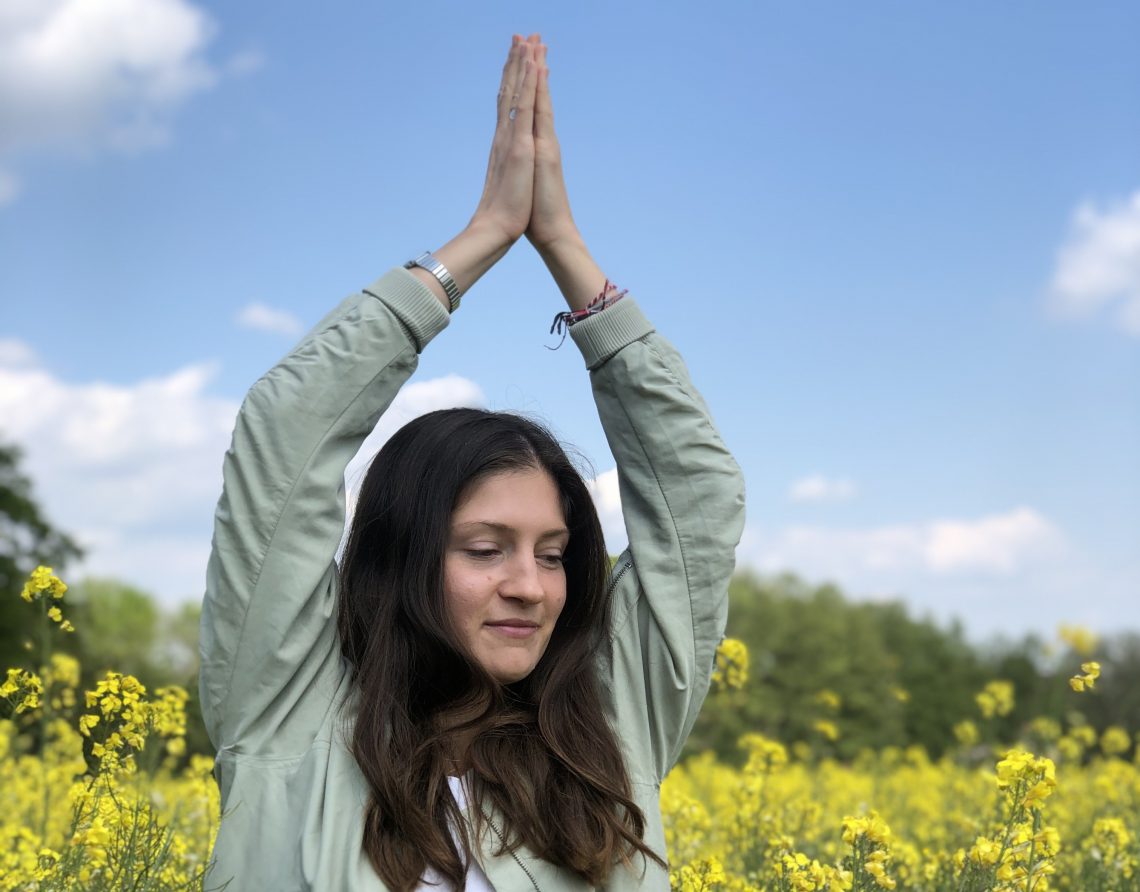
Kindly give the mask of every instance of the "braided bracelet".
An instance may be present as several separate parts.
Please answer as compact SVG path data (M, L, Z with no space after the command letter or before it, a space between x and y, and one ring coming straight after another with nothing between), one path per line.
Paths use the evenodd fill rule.
M568 328L583 319L601 312L608 307L613 305L629 292L627 288L615 293L610 293L617 291L617 285L610 282L607 278L601 292L584 309L563 311L556 314L550 330L552 334L557 332L562 334L562 339L557 346L547 348L553 350L558 349L564 342Z

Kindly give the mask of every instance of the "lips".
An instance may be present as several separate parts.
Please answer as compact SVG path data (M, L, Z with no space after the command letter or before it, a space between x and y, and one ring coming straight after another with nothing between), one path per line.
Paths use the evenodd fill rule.
M488 623L487 626L502 636L514 639L531 639L537 636L538 624L531 622L515 620L497 623Z

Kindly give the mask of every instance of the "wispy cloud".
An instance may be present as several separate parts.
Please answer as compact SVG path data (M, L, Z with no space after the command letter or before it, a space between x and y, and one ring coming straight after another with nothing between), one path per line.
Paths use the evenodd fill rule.
M1100 209L1090 202L1082 203L1074 213L1069 236L1059 250L1050 288L1049 305L1054 314L1064 318L1086 317L1103 310L1114 311L1117 325L1132 336L1140 336L1140 190L1129 198Z
M266 64L265 56L260 50L248 49L239 52L230 57L226 63L226 72L235 76L244 76L261 70Z
M290 336L300 335L305 330L302 322L295 316L287 311L276 309L260 303L254 303L245 307L239 314L236 320L239 325L245 328Z
M38 358L31 346L20 340L11 338L0 338L0 368L14 369L31 367L38 364Z
M935 575L968 574L1010 575L1024 568L1029 563L1062 547L1064 540L1054 525L1033 509L1020 507L1004 513L965 519L936 519L925 522L858 529L820 526L788 526L772 536L765 536L744 549L747 558L764 569L803 569L839 576L862 575L869 571L904 571Z
M788 498L794 502L813 502L840 501L852 498L856 493L856 488L854 483L848 479L828 478L821 474L814 474L794 482L789 489Z
M205 13L186 0L118 0L109 3L83 0L40 0L5 4L0 20L0 158L9 168L16 158L34 151L88 155L102 150L137 151L167 142L172 112L190 96L213 85L219 76L202 54L215 29ZM0 171L0 205L16 196L16 173Z
M1049 635L1064 620L1103 629L1136 624L1137 610L1130 605L1140 578L1140 565L1116 568L1115 575L1108 575L1051 520L1033 507L1019 506L1005 511L971 517L935 518L908 523L861 527L806 525L766 528L753 523L747 527L737 553L738 566L769 574L791 572L815 584L831 581L853 598L905 600L913 615L930 616L939 621L962 620L973 638L1006 633L1016 636L1032 629Z
M213 512L221 490L222 459L230 441L239 403L205 393L218 371L217 363L203 362L127 385L64 381L37 363L32 348L17 339L0 340L0 436L24 447L24 469L34 482L35 496L55 525L78 538L89 551L84 562L73 569L74 576L93 574L127 579L168 602L201 595L210 543ZM409 419L437 408L486 403L478 386L456 375L406 385L350 467L361 468L382 441Z

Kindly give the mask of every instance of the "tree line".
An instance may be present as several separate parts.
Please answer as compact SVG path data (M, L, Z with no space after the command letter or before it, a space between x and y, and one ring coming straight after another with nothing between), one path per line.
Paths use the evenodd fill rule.
M1035 637L986 646L969 643L958 623L945 627L912 617L903 602L869 603L850 600L836 585L811 585L790 574L765 577L742 571L731 580L728 635L745 643L749 654L749 679L743 688L711 693L686 748L686 755L712 749L724 762L740 761L737 739L753 731L847 760L866 748L920 745L935 757L956 744L955 726L968 719L976 724L981 742L1015 740L1031 720L1043 717L1065 725L1087 723L1099 732L1115 724L1135 735L1140 729L1140 633L1119 632L1088 650L1089 645L1058 647ZM70 580L67 614L77 629L59 647L79 659L86 688L109 670L135 675L149 688L180 684L189 692L188 751L212 753L197 706L197 646L200 605L192 602L173 610L160 608L150 594L118 579ZM50 524L33 498L31 481L20 471L20 449L0 443L0 669L29 664L26 643L37 635L39 613L18 596L27 576L38 564L52 565L61 576L83 553L76 541ZM1013 685L1014 705L1009 714L982 718L975 697L992 680L1005 680ZM1077 696L1066 681L1089 658L1102 666L1095 690ZM0 702L0 719L8 713Z

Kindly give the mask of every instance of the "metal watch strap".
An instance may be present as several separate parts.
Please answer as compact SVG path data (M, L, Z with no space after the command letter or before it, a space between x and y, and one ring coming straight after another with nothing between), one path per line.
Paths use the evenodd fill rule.
M461 297L459 288L446 268L430 251L426 251L418 257L405 263L404 268L409 269L418 266L428 271L438 280L446 292L450 305L450 312L454 313L459 306Z

